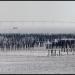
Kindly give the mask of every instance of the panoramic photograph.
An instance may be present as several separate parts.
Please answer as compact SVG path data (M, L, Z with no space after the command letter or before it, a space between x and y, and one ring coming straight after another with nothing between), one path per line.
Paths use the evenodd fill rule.
M74 11L75 5L75 1L0 1L0 74L75 74L75 9Z

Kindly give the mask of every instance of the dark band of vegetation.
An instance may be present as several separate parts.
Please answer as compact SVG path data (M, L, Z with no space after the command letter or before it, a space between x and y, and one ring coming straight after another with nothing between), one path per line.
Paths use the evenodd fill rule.
M2 50L7 49L7 50L14 49L16 50L17 48L17 50L22 48L23 49L28 48L32 48L36 46L39 47L37 46L42 47L43 47L45 43L49 42L47 41L51 42L52 42L52 43L51 47L55 47L54 46L58 47L58 46L63 48L63 47L68 45L70 48L72 44L75 44L75 40L73 40L72 39L71 44L69 40L66 41L66 43L62 41L58 41L57 43L53 42L55 39L59 39L59 40L63 38L65 38L69 39L70 38L75 39L75 34L23 34L15 33L17 34L11 33L13 34L9 33L11 34L0 34L0 47ZM48 45L45 45L46 49Z

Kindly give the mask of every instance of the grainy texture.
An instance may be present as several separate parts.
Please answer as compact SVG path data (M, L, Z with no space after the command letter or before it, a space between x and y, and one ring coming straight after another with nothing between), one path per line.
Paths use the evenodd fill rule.
M47 73L52 74L56 74L60 73L58 74L66 73L64 74L69 73L69 74L72 73L72 74L75 73L75 55L71 55L57 56L48 56L50 57L44 56L23 56L25 55L21 56L23 55L19 56L20 55L16 56L17 55L12 56L8 55L10 56L2 55L4 56L0 56L0 74L41 74L39 73L44 74L49 74Z

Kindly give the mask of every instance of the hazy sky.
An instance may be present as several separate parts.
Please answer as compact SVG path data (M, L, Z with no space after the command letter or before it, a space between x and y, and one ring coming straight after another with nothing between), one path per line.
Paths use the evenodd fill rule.
M46 32L54 33L52 32L57 33L74 33L75 31L75 1L0 1L0 21L31 21L29 22L0 22L0 32L24 32L22 33L27 32L37 32L35 33L39 32L42 33L40 32L44 32L48 33ZM18 29L13 31L12 27L14 27L14 26L18 27ZM38 22L31 22L32 21L38 21ZM39 22L40 21L42 21L44 22Z

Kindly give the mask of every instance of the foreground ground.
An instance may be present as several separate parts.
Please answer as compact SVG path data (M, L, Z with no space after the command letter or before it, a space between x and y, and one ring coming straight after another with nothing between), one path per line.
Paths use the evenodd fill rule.
M52 74L59 74L66 73L64 74L69 73L70 74L71 73L75 73L75 55L70 55L66 56L68 55L60 56L48 56L50 57L44 56L26 56L22 55L24 56L20 55L22 56L17 55L19 56L13 55L15 56L9 56L11 55L7 56L3 55L4 56L0 56L0 74L10 74L8 73L13 74L49 74L47 73Z
M62 73L67 74L67 73L69 74L73 74L71 73L75 74L75 55L72 55L72 51L68 56L65 51L65 53L61 53L65 55L57 56L46 56L48 55L48 51L43 48L42 49L38 48L36 49L29 50L25 51L27 50L14 51L10 51L4 52L0 51L0 74L64 74Z

